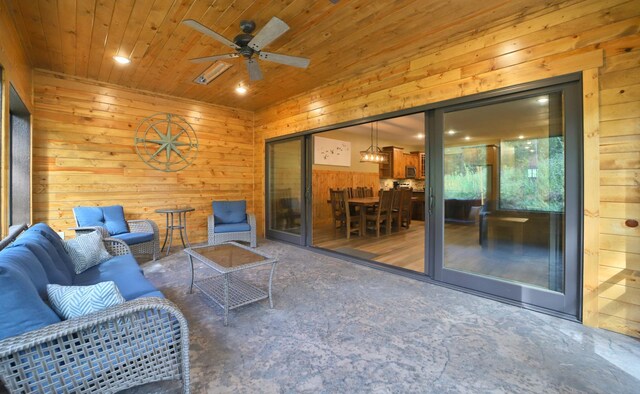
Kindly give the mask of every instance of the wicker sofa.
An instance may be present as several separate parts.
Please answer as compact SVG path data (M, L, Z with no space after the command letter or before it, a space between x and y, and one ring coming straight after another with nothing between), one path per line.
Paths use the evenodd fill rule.
M29 228L0 252L0 287L4 290L0 303L0 378L6 389L13 393L37 392L42 393L75 392L89 392L110 393L147 383L166 380L182 380L183 392L189 393L189 346L187 322L181 312L156 289L144 276L129 248L123 241L115 239L103 239L106 249L113 257L79 274L75 274L72 263L62 241L50 227L42 223ZM73 285L81 286L105 281L114 281L126 301L121 304L79 317L62 320L47 303L46 284Z

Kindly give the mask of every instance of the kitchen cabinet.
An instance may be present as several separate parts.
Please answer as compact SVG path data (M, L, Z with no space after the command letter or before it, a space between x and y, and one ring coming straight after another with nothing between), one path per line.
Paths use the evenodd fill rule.
M416 168L416 179L425 179L424 158L424 153L418 152L405 153L403 148L392 146L382 147L383 152L388 154L389 158L388 163L380 164L379 167L379 174L380 178L406 179L406 166L411 166Z

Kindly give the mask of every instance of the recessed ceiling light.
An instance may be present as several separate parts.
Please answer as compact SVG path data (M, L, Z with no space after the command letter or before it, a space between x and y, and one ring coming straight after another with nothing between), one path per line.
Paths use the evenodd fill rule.
M527 145L531 145L533 143L531 141L527 141Z
M471 138L470 136L467 136L463 139L468 140L472 139Z
M132 61L128 58L123 56L121 56L117 55L119 56L113 56L113 58L117 63L122 64L128 64Z
M247 88L242 85L238 85L235 90L237 93L242 95L246 93L247 92Z
M519 135L518 138L519 139L524 139L524 136L523 135Z
M542 97L537 99L537 102L541 104L547 103L549 100L549 98L547 97Z
M452 135L454 135L456 133L455 130L449 130L447 133L447 134Z
M426 136L422 133L418 133L416 136L416 138L421 139L422 139Z

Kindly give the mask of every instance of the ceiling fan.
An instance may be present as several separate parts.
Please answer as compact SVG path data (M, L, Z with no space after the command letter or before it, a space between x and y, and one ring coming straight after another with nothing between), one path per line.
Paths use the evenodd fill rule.
M251 34L255 29L255 22L250 20L241 20L240 27L243 33L239 34L232 41L217 33L198 22L192 19L184 20L182 23L236 50L236 53L232 53L195 58L189 60L195 63L212 62L217 60L233 58L244 57L249 74L250 80L260 80L263 78L262 73L257 61L257 58L278 63L301 68L307 68L311 60L305 58L267 52L261 50L274 41L288 30L289 26L277 17L273 17L255 36Z

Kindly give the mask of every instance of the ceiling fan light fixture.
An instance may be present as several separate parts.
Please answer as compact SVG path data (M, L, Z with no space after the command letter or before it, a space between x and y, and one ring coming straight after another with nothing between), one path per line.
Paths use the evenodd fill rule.
M224 62L220 61L216 61L204 71L204 72L194 79L194 82L198 84L205 85L209 84L232 66L231 64Z

